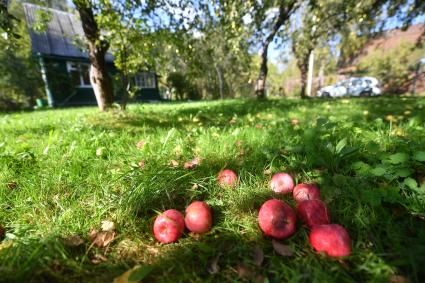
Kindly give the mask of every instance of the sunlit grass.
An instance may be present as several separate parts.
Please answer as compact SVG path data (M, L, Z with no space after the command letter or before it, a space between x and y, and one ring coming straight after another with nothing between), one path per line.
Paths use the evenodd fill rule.
M417 282L425 275L422 267L425 263L425 164L424 99L373 98L368 99L318 100L274 100L259 102L253 100L145 105L132 105L128 112L98 113L95 108L62 109L27 113L6 114L0 115L0 224L6 228L6 237L0 244L0 282L107 282L137 264L154 267L144 281L175 282L267 280L271 282L301 281L314 282L388 281L391 276L400 275ZM275 253L269 239L264 238L257 225L257 211L263 201L276 196L267 188L271 174L280 171L290 172L298 182L318 182L323 198L329 207L332 220L345 226L353 239L353 255L341 262L313 252L308 243L308 231L300 225L295 235L284 242L294 250L294 257L282 257ZM215 218L212 232L201 237L186 234L177 244L163 245L156 243L151 232L153 220L157 213L168 208L183 210L192 200L205 200L212 207ZM102 220L112 220L116 225L117 237L107 249L100 249L91 245L88 235L91 230L100 228ZM222 189L216 183L217 172L226 167L238 171L240 182L236 189ZM265 260L260 268L253 263L252 251L256 245L264 250ZM85 243L76 247L64 245L64 239L78 234ZM202 163L193 170L184 169L183 164L199 156ZM220 272L211 275L206 267L217 256ZM240 269L241 264L249 271L250 279L245 278ZM283 195L284 200L294 206L293 199ZM140 149L136 145L140 140L145 142ZM100 263L95 261L100 255L104 256ZM143 159L144 167L138 165Z

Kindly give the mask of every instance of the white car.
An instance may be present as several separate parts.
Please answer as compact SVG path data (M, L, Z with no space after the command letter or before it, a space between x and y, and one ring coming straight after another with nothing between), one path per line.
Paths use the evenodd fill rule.
M379 87L379 82L376 78L372 77L367 77L357 78L353 77L339 82L334 85L324 87L317 91L317 97L333 97L356 96L376 96L381 94L381 90Z

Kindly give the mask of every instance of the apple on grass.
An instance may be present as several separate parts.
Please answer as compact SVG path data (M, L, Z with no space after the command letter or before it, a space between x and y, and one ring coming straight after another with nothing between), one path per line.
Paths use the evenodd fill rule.
M217 180L221 187L222 186L227 186L232 187L236 185L237 183L237 175L233 170L227 169L223 169L225 170L220 171L217 177Z
M275 192L281 194L285 194L290 193L293 191L294 187L294 181L290 174L285 173L281 172L273 175L270 184L270 188Z
M299 202L306 200L316 199L320 199L320 191L317 185L316 184L308 183L301 183L297 185L296 185L294 189L293 190L293 196L296 201Z
M320 200L316 199L306 200L298 203L297 208L297 213L302 222L306 224L310 228L316 225L328 224L330 223L328 211L325 203Z
M210 207L205 202L201 201L193 201L186 209L186 214L184 219L186 227L192 232L200 234L208 232L211 228L213 219L212 218L212 213Z
M289 205L284 202L276 199L272 199L265 202L260 208L258 218L260 227L263 232L267 236L277 239L284 239L289 237L295 232L296 226L296 214Z
M309 241L311 245L316 251L325 253L329 256L334 257L338 257L347 256L351 254L351 240L349 235L345 228L340 225L336 224L326 224L324 225L320 225L314 226L311 230L309 237Z
M171 209L164 212L155 219L154 225L153 229L155 238L162 243L169 243L176 242L181 236L185 228L184 219L183 215L178 211L174 209Z

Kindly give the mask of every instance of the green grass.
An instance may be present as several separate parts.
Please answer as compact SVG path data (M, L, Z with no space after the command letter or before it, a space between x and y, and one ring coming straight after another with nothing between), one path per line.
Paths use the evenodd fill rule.
M273 100L262 102L250 100L131 106L127 113L100 113L94 108L69 109L0 115L0 222L7 230L6 237L0 243L0 282L108 282L136 264L152 268L143 282L222 282L226 281L281 282L387 282L396 275L405 277L412 282L420 282L425 275L425 157L425 98L373 98L334 100ZM298 182L318 182L323 199L328 205L333 222L346 226L353 240L353 255L343 260L331 259L314 252L308 244L308 230L299 224L296 234L283 242L293 249L294 257L282 257L274 251L270 240L263 236L257 224L257 213L262 202L273 197L280 198L295 206L290 196L275 196L268 188L270 173L289 171ZM182 211L192 200L205 200L213 208L214 224L212 232L200 237L186 234L176 244L164 245L156 243L151 232L153 220L159 211L175 207ZM108 248L102 249L92 246L87 233L100 228L102 219L116 223L117 236ZM225 167L237 170L241 184L235 189L223 189L217 186L215 179L218 171ZM253 263L252 253L255 245L263 249L265 260L260 268ZM85 243L75 248L65 244L63 240L72 235L80 235ZM202 157L201 165L192 170L183 169L183 164L196 156ZM207 272L208 264L217 257L220 271L214 274ZM91 261L101 253L107 260L97 264ZM147 142L141 150L135 146L139 139ZM179 162L179 168L170 167L171 159ZM143 159L146 166L141 170L136 164ZM299 125L292 126L291 118L299 118ZM240 266L244 266L246 277L242 274Z

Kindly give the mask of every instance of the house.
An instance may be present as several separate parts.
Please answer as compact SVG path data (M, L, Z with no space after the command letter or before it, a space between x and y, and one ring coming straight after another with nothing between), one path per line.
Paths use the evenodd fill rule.
M90 66L87 52L82 48L83 44L78 44L84 37L82 26L80 21L76 16L71 13L42 7L24 2L23 7L31 41L31 48L32 52L38 61L45 87L47 99L50 106L55 107L78 105L85 105L96 104L96 99L90 82L89 75ZM134 99L139 101L144 100L160 100L160 98L156 73L144 71L139 73L131 80L137 90ZM114 85L115 99L119 100L125 90L125 86L120 85L119 71L114 65L114 59L112 55L108 53L105 57L109 74L111 78L115 78ZM37 30L38 20L43 12L47 16L48 22L41 32Z

